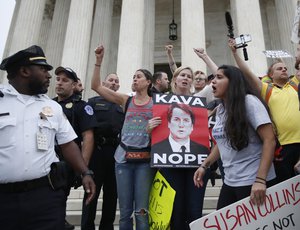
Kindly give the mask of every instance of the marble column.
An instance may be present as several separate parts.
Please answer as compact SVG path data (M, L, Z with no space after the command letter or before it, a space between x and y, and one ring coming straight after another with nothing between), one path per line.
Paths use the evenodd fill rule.
M107 68L108 73L117 73L117 66L118 52L119 34L120 30L121 12L122 4L121 0L118 0L116 5L116 0L114 2L114 3L112 19L111 36L109 51L109 61L108 70Z
M148 44L143 44L144 38L144 26L145 18L144 9L146 0L126 0L122 2L122 7L120 29L118 51L117 73L118 73L120 80L120 91L126 93L131 92L132 78L136 70L143 67L143 51L145 46L148 46Z
M281 47L280 36L278 36L278 21L276 9L274 1L267 1L266 4L266 15L268 24L270 40L270 49L274 50L278 50L282 48Z
M71 0L56 0L53 15L52 24L49 31L49 36L46 48L46 55L48 62L55 68L51 72L52 77L50 86L48 90L48 94L51 98L55 96L55 76L54 71L61 63L64 45L66 30L67 26Z
M8 43L9 49L8 54L6 50L7 56L35 44L40 45L38 44L40 32L44 11L46 0L29 0L25 1L16 1L17 17L13 18L13 22L12 24L13 28L13 32L8 32L10 33L9 37L12 40ZM1 78L3 83L7 83L6 74L4 73Z
M181 39L182 66L187 66L192 67L193 71L200 70L206 73L206 66L200 58L194 53L193 48L197 48L201 47L205 48L205 34L204 13L204 9L203 0L185 0L181 2Z
M93 14L94 0L72 0L71 2L66 34L64 44L63 54L61 64L63 66L72 68L77 74L80 79L85 83L86 76L88 56L88 52L90 45L91 29Z
M91 89L91 78L93 73L95 61L95 55L94 50L99 44L103 45L105 49L105 53L103 61L101 68L101 72L100 74L102 81L108 73L108 66L110 65L109 60L111 52L109 52L111 37L112 20L113 6L113 1L101 0L97 0L96 3L95 14L92 29L92 34L89 52L88 63L87 75L85 83L83 82L85 89L84 94L84 98L88 98L97 94L93 91L89 89Z
M34 44L38 44L41 26L43 18L46 0L29 0L25 1L20 1L20 8L19 6L18 14L14 28L14 31L12 37L11 45L9 53L11 54L15 52L28 47Z
M20 6L20 0L16 0L16 4L15 5L13 14L9 30L6 42L4 51L3 52L3 57L1 60L9 56L9 53L11 46L12 39L18 15ZM7 83L8 81L6 77L7 75L5 71L0 71L0 83Z
M291 37L292 27L294 19L296 7L296 0L283 1L281 0L275 0L275 4L278 20L279 27L278 36L279 36L281 41L281 45L280 49L288 51L292 56L293 58L288 58L284 59L284 60L287 65L290 74L296 73L295 72L294 65L294 56L296 49L297 45L292 43L291 41Z
M262 76L266 74L267 68L267 61L265 56L262 51L266 51L265 46L263 30L261 16L259 0L231 0L231 14L233 18L234 30L235 37L236 37L242 34L250 34L252 38L252 41L248 43L247 49L249 60L247 64L257 76ZM241 56L243 56L241 47L239 50Z
M145 28L144 41L143 43L146 44L143 51L144 51L143 56L143 62L142 67L148 69L153 75L154 67L154 55L155 25L155 0L148 0L144 2L146 3L144 8L145 12L145 23L144 30Z

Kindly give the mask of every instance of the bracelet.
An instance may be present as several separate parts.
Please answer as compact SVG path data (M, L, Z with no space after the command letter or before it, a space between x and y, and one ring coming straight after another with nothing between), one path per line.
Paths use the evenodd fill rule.
M207 166L203 165L200 165L200 167L204 169L206 171L207 170Z
M266 183L259 181L255 181L255 183L258 183L266 185Z
M266 182L266 180L260 177L257 177L255 178L263 181Z
M98 64L95 64L95 66L100 67L102 65Z
M81 178L82 178L88 175L92 177L93 179L94 177L94 172L91 170L87 170L81 174Z

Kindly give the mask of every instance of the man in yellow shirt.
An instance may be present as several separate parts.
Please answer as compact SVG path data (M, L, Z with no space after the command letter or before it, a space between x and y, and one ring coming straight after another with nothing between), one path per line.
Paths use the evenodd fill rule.
M296 74L291 80L289 77L286 65L281 62L274 62L270 68L269 78L273 79L271 83L262 82L249 68L242 58L239 57L236 51L234 40L230 38L229 42L229 46L231 49L234 57L239 67L247 77L253 87L257 88L268 105L271 112L273 121L276 128L277 135L279 142L282 147L279 157L275 163L275 168L278 182L286 180L294 176L295 175L294 166L298 161L300 154L300 124L299 120L300 116L298 96L298 87L300 75Z

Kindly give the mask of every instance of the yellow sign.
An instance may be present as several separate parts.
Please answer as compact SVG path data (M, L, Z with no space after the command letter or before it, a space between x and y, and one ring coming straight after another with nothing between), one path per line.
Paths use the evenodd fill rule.
M149 200L149 222L150 230L165 230L170 229L170 221L172 213L173 205L174 200L176 192L161 174L158 170L153 182Z

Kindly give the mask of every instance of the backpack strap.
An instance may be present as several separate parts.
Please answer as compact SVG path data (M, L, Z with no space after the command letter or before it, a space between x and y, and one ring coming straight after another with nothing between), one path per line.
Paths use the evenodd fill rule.
M272 93L273 87L273 86L270 82L267 87L266 92L265 101L267 105L269 102L270 97Z
M289 84L298 92L298 85L295 83L297 82L295 82L291 80L290 82L289 80Z
M129 97L128 98L125 105L124 114L126 114L127 110L129 105L132 100L133 97L131 96Z

